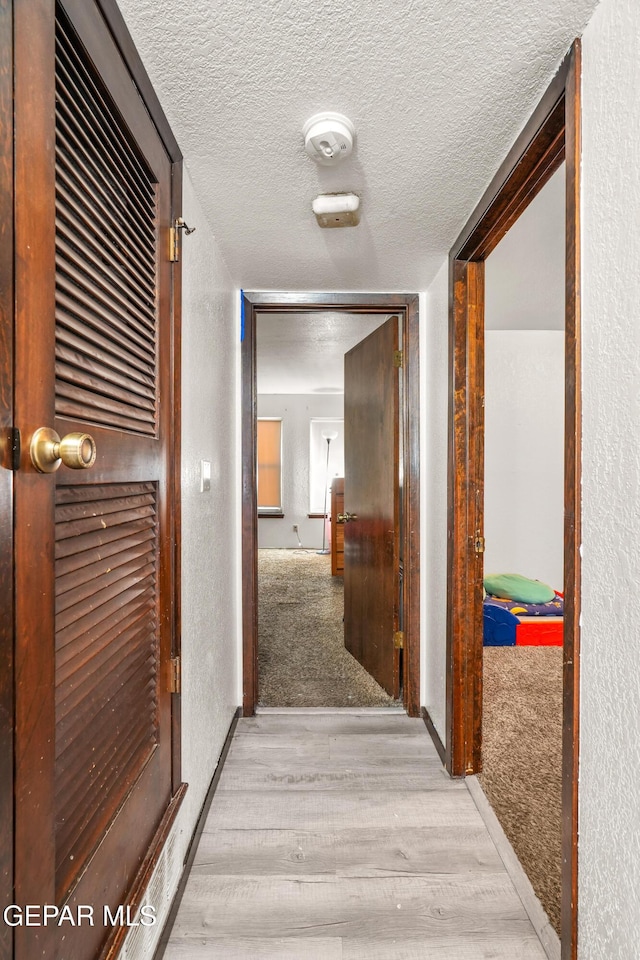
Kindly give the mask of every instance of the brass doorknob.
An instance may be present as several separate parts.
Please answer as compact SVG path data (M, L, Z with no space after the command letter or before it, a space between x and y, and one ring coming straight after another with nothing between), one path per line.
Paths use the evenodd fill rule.
M81 432L67 434L61 439L53 429L43 427L36 430L32 437L30 448L31 460L36 469L43 473L51 473L56 471L62 463L72 469L88 469L95 463L97 453L95 440L89 435Z
M345 523L357 520L357 515L348 512L338 514L337 519L337 523Z

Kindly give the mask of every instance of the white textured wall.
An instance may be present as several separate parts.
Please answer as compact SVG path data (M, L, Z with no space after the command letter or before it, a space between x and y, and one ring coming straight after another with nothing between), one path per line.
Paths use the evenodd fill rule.
M485 573L513 572L546 582L559 591L563 589L564 486L564 332L555 330L487 330L485 334Z
M422 581L421 602L423 629L422 634L421 703L426 706L441 738L445 743L446 693L445 682L446 670L447 512L448 332L448 261L445 261L428 291L426 298L426 311L421 311L421 386L424 398L421 408L421 434L422 522L421 543Z
M232 283L185 169L183 204L184 219L197 230L183 242L182 429L182 779L190 784L173 831L183 854L189 842L239 700L239 493L240 488L237 407L239 364L239 294ZM212 461L212 491L200 494L200 460ZM157 936L164 921L160 904L154 904L158 910Z
M283 424L283 519L271 518L259 518L259 547L272 547L294 548L299 544L292 524L298 524L300 537L305 548L322 548L323 524L322 519L309 519L309 485L310 419L315 418L343 417L344 404L343 395L328 395L324 396L287 394L279 395L266 394L258 396L258 416L282 418Z
M214 771L233 714L239 703L238 577L239 561L239 447L235 399L238 393L238 292L233 286L187 175L184 188L184 218L198 230L183 242L182 503L182 628L183 672L182 719L183 778L190 783L186 821L193 826ZM212 461L211 492L200 493L200 459Z
M583 36L583 186L582 209L583 253L582 286L583 332L583 557L580 756L579 960L636 960L640 938L640 813L637 772L640 767L640 649L638 619L640 604L640 274L640 47L640 4L635 0L603 0Z

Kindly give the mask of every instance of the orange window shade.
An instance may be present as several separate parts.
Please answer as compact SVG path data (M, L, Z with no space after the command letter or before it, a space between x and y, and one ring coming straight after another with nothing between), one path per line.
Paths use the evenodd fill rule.
M281 479L282 475L281 458L281 420L257 419L257 468L258 510L265 510L280 511L282 507L281 498Z

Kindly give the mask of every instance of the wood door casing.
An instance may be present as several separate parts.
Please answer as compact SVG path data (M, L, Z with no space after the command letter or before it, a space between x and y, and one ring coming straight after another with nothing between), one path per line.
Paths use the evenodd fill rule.
M254 715L258 699L258 669L257 591L258 521L255 491L256 437L256 323L258 314L265 312L313 312L331 310L356 314L374 313L386 316L393 312L401 316L403 355L401 406L402 432L402 526L401 553L403 560L402 599L404 639L403 662L403 701L409 716L420 716L420 402L419 369L420 344L419 299L416 294L364 294L243 291L241 304L244 320L244 332L241 347L242 415L242 560L243 686L243 716Z
M580 417L580 258L581 42L576 39L557 73L450 252L449 513L447 667L447 729L446 766L452 774L460 776L477 771L480 760L482 699L478 692L482 661L481 636L475 626L481 619L481 600L469 584L475 583L477 560L469 544L476 520L482 533L482 516L476 496L482 480L481 444L475 441L482 428L482 339L476 326L482 322L484 292L482 280L483 261L534 197L566 158L565 335L565 447L564 505L564 570L565 598L563 672L562 863L561 947L563 960L575 960L578 951L577 940L580 640Z
M172 212L172 163L97 4L73 0L16 1L16 421L24 437L20 469L15 476L16 532L16 902L94 906L95 925L16 929L16 960L40 957L88 960L113 940L114 930L103 925L103 907L125 904L169 807L172 791L171 741L172 709L167 670L173 644L175 567L172 514L175 496L172 451L174 368L174 321L168 241ZM94 436L99 454L91 470L38 474L29 460L29 441L39 426L54 427L61 436L75 430Z
M398 627L399 603L399 399L398 368L393 364L399 338L398 317L391 317L345 355L345 390L344 397L345 455L344 501L345 514L355 514L356 519L344 523L344 580L345 602L344 627L346 648L392 697L399 696L399 652L394 645L394 634Z

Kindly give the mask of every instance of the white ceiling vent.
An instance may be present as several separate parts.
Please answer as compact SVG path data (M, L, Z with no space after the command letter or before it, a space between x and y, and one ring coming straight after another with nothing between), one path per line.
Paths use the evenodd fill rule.
M352 152L355 133L355 128L352 122L345 116L339 113L329 112L322 112L311 117L303 126L303 133L306 153L318 163L327 166L334 166L349 156Z
M340 194L326 194L316 197L311 204L318 223L322 227L335 227L356 226L360 220L360 198L354 193L342 193Z

